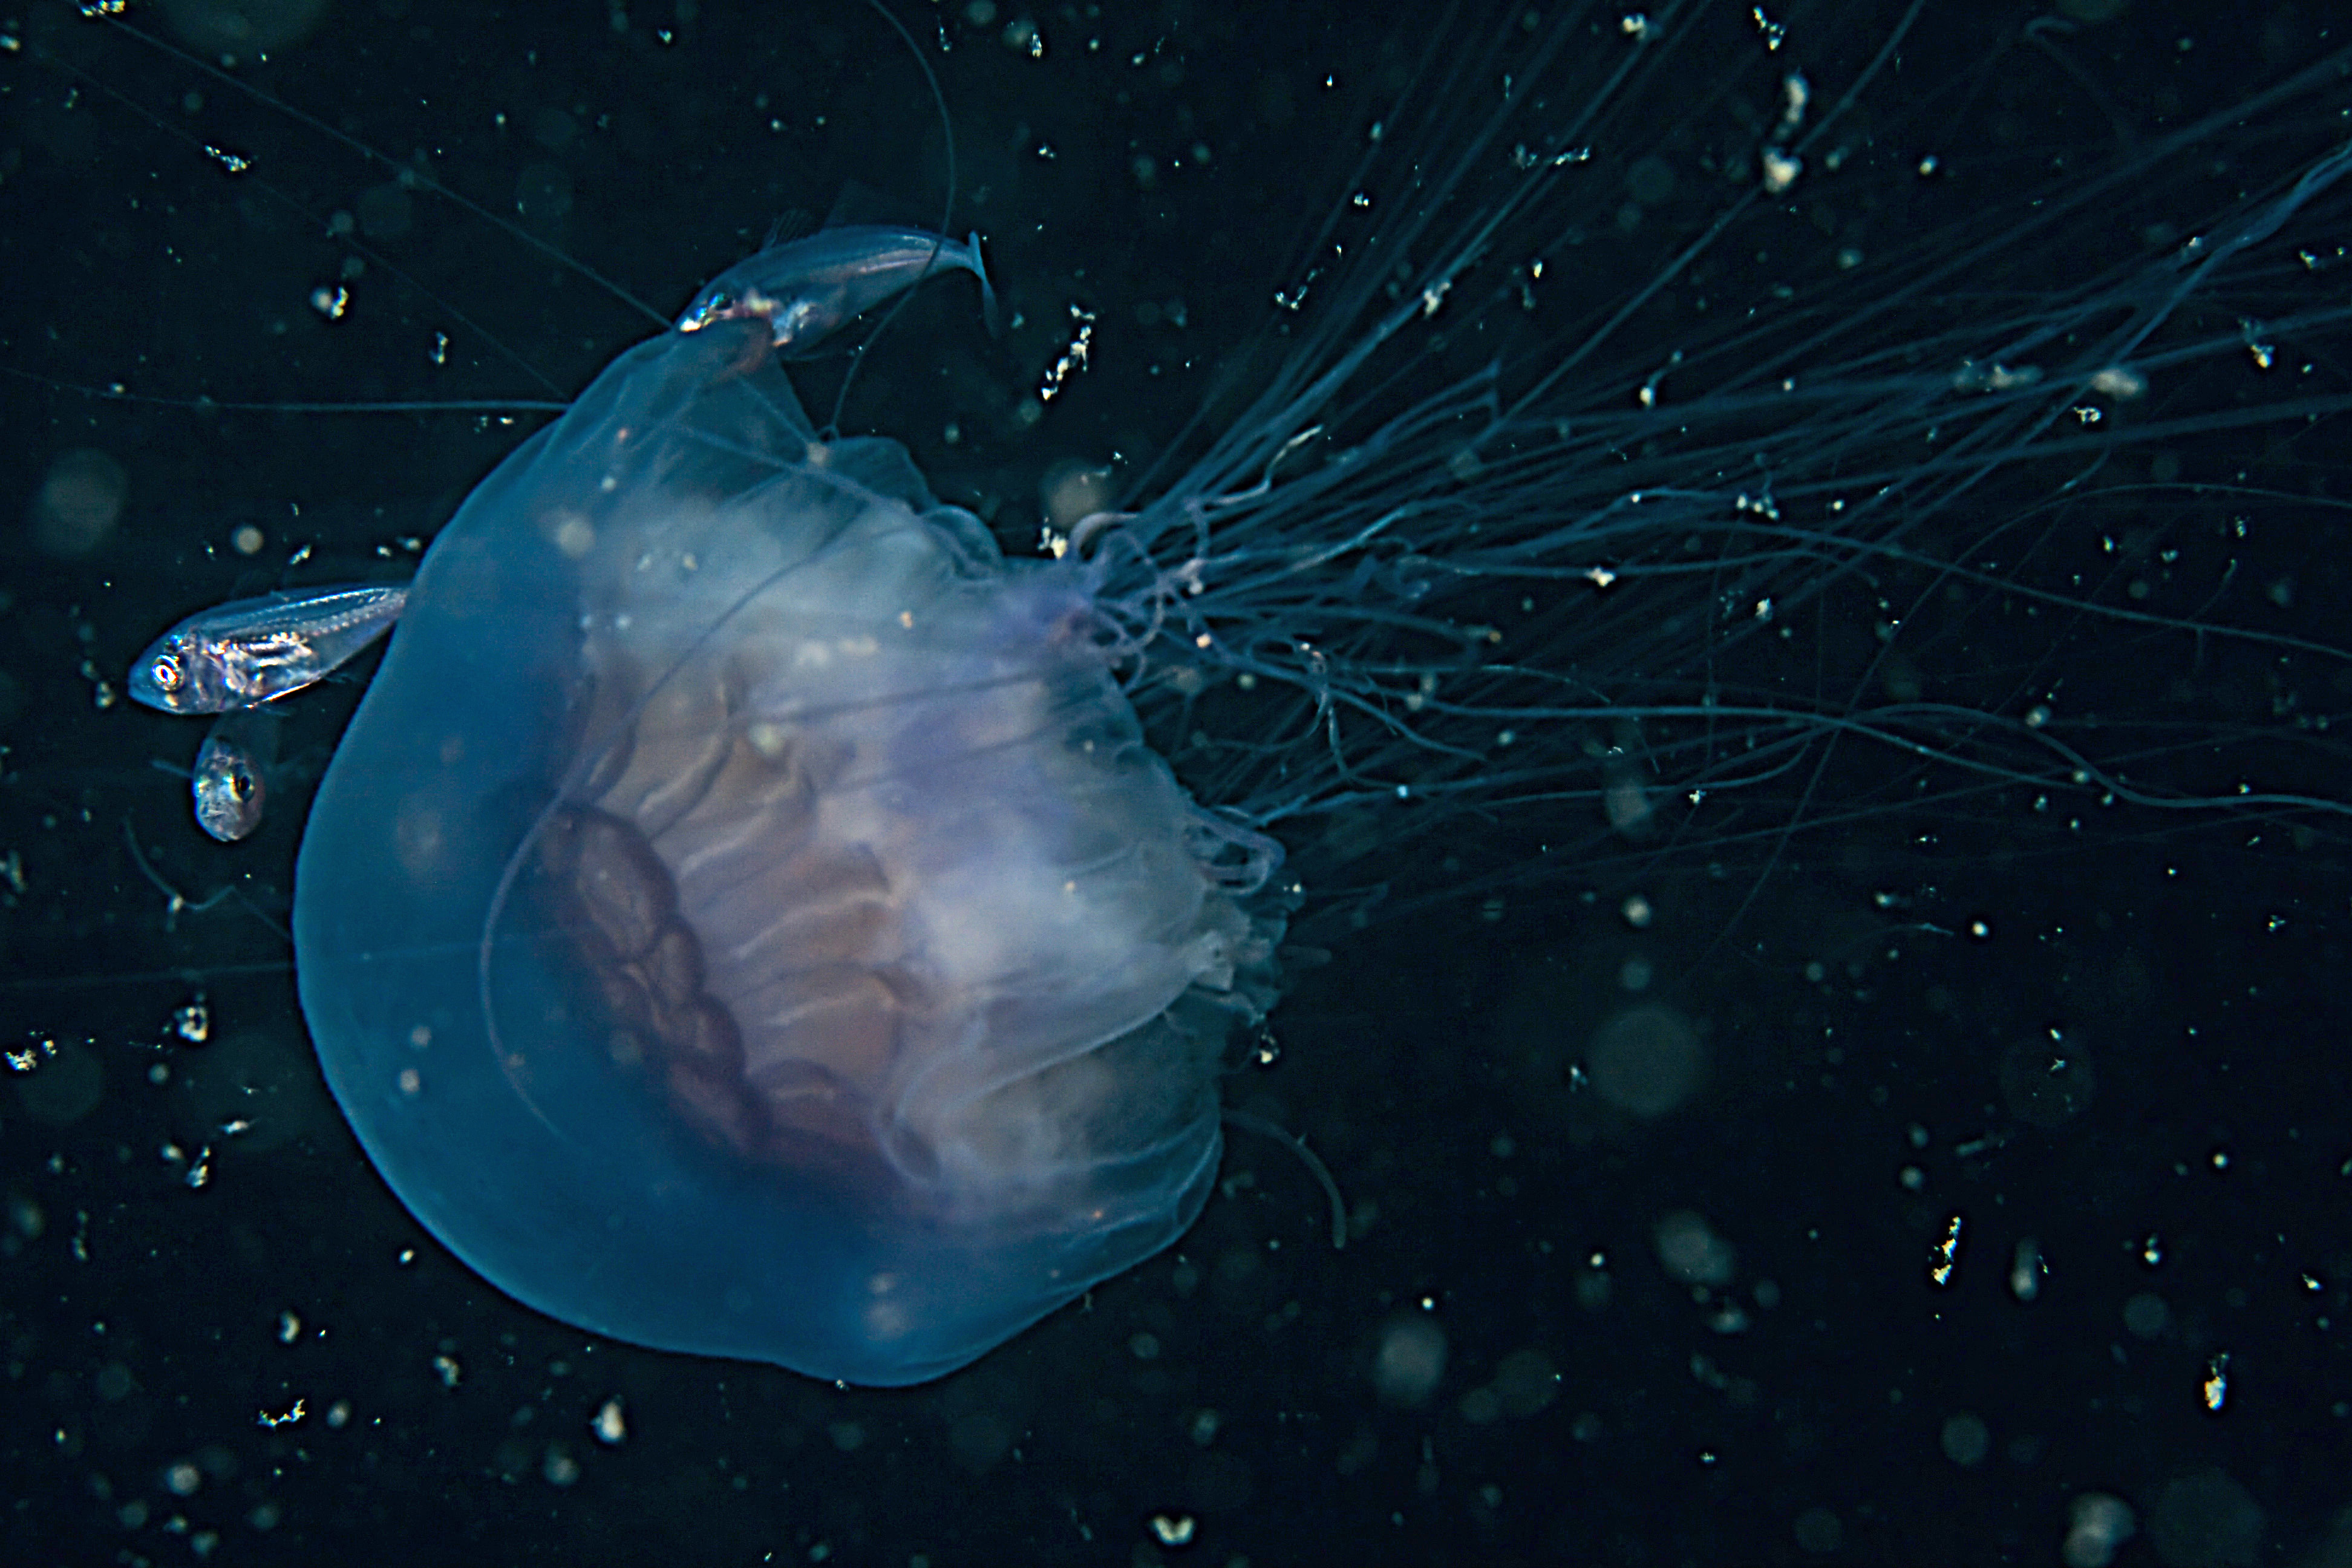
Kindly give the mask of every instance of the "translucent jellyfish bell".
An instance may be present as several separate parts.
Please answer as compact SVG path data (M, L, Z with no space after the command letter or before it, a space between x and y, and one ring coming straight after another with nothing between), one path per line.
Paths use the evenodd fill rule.
M567 1321L639 1344L772 1362L827 1380L909 1384L964 1364L1096 1282L1170 1245L1199 1212L1220 1153L1215 1075L1227 1025L1262 1008L1278 921L1247 907L1279 858L1274 844L1200 811L1139 736L1073 563L1006 563L976 519L931 498L902 448L886 439L817 441L752 322L662 336L625 354L476 490L425 560L397 636L318 793L298 865L295 926L301 1001L331 1085L378 1169L414 1214L467 1263L518 1299Z

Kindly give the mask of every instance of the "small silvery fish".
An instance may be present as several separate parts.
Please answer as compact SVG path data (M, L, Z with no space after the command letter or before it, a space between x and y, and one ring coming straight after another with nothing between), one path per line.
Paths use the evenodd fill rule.
M205 832L220 842L235 842L246 837L259 824L266 805L268 773L275 766L280 719L274 710L249 707L227 710L215 721L201 749L191 778L196 820Z
M779 351L803 350L876 304L929 275L953 269L968 270L979 280L992 331L996 314L995 296L983 268L978 234L961 243L922 230L873 226L843 226L761 250L720 274L698 293L675 323L677 331L691 332L724 321L760 319L769 323L772 346Z
M130 670L129 692L139 702L174 714L213 713L265 702L315 682L351 658L390 628L405 605L405 586L342 585L280 593L224 604L186 618L152 644Z

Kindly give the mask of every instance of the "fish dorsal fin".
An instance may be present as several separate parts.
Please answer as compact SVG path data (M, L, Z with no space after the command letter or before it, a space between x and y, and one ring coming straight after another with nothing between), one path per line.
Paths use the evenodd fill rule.
M807 211L798 207L789 207L780 211L772 220L759 249L765 250L803 237L816 231L818 226Z

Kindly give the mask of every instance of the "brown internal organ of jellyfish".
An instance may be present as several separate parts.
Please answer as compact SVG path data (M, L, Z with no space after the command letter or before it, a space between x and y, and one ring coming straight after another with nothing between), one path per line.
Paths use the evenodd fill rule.
M816 792L795 746L756 742L723 723L709 732L728 738L694 765L673 773L640 751L591 805L560 805L541 835L540 855L563 927L612 1017L615 1062L641 1059L680 1121L708 1142L744 1158L785 1166L872 1170L874 1099L896 1058L905 1016L922 988L887 957L894 914L887 882L869 855L822 845L808 829ZM686 904L671 867L687 878Z

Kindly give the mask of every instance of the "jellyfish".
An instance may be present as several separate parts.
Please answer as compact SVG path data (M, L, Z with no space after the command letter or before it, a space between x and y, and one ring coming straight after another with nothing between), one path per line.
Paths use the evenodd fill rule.
M330 1082L385 1178L433 1232L503 1289L562 1319L641 1344L775 1362L829 1380L904 1384L947 1372L1181 1236L1204 1201L1217 1165L1216 1072L1232 1020L1255 1021L1271 987L1280 907L1254 902L1280 858L1274 842L1191 801L1143 739L1076 561L1010 566L976 519L934 500L898 446L875 437L820 441L765 353L765 321L667 333L627 353L477 489L424 558L401 629L314 802L295 885L297 973Z
M2059 843L2101 820L2259 826L2296 853L2339 841L2336 744L2306 717L2341 649L2262 619L2293 585L2231 521L2233 505L2290 508L2302 435L2342 408L2327 354L2345 313L2323 287L2347 191L2323 61L2122 136L2095 113L2048 174L2000 152L2005 96L2065 78L1987 64L1963 108L1906 98L1894 58L1931 46L1916 14L1834 37L1668 9L1648 18L1493 19L1393 79L1345 144L1358 164L1286 252L1264 334L1192 367L1181 346L1118 358L1106 344L1204 309L1131 298L1124 322L1062 300L996 443L1093 395L1109 489L1040 521L990 497L971 435L845 437L801 410L827 405L716 330L630 348L477 489L425 554L412 609L311 806L294 900L303 1003L339 1094L397 1193L459 1255L524 1301L615 1337L878 1384L937 1376L1176 1239L1202 1208L1218 1160L1220 1088L1308 944L1465 901L1539 905L1548 889L1683 858L1741 888L1733 940L1789 856L1891 821L1941 837L1921 858ZM823 952L887 927L898 953L968 943L970 995L865 959L777 1005L866 1021L753 1068L741 964L778 942ZM970 374L946 317L919 316L855 363L885 413L920 405L934 359ZM1101 403L1150 366L1196 370L1201 413L1128 441ZM1049 995L1063 1014L1014 1070L977 1051L906 1067L893 1030L1013 1040ZM1735 61L1704 137L1653 123L1643 108L1695 62ZM2184 474L2180 445L2259 429L2259 456ZM878 1127L861 1108L906 1070L928 1108ZM2189 695L2151 700L2127 679L2161 665ZM725 858L749 837L776 847L756 874ZM1018 301L1021 247L991 265ZM2200 174L2226 147L2252 166Z

